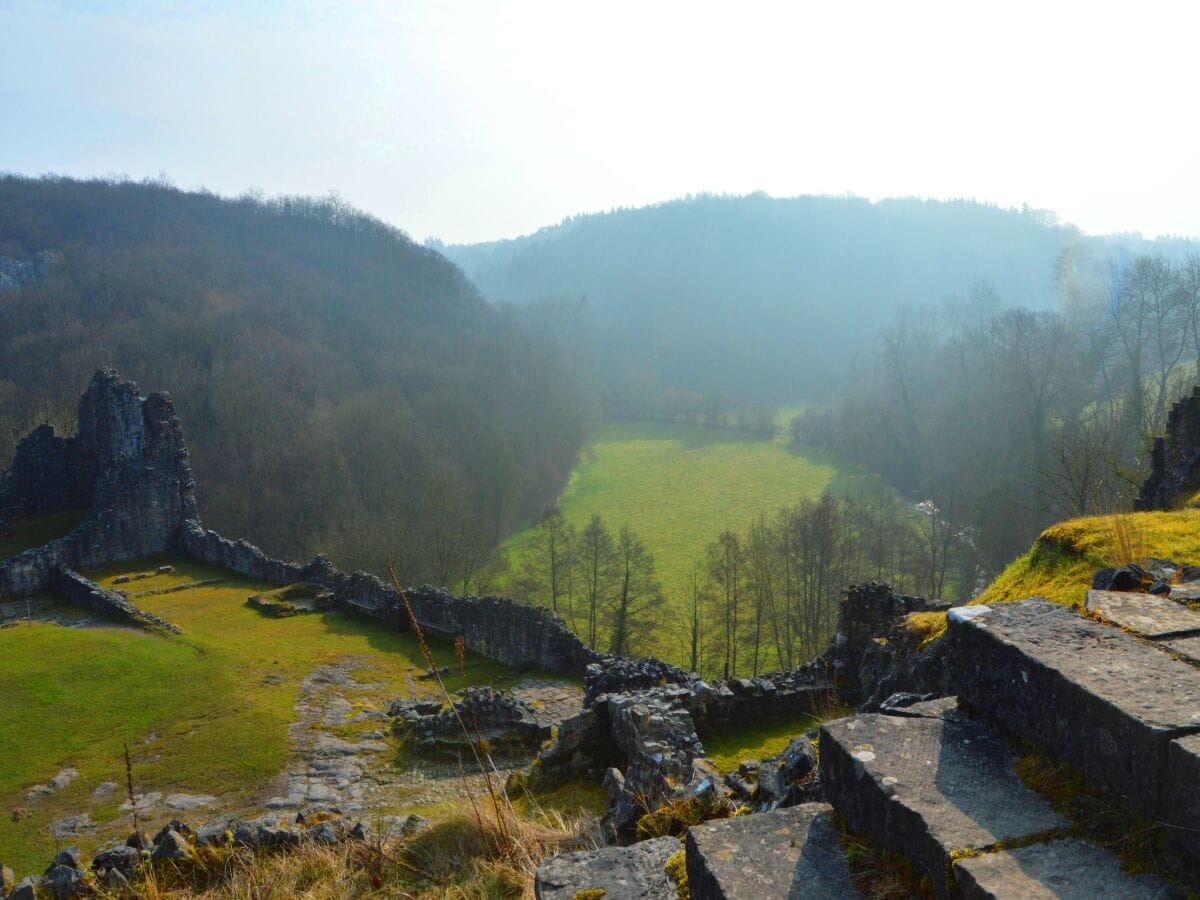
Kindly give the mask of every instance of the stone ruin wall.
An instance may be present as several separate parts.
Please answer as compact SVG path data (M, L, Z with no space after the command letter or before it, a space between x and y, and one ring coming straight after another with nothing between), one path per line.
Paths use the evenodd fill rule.
M43 591L57 584L61 568L90 569L113 561L174 551L180 545L184 523L198 518L189 458L173 403L164 392L141 399L134 384L125 382L113 370L98 371L78 404L79 433L69 438L58 437L50 425L40 426L19 443L12 467L0 481L0 522L26 515L82 508L88 510L85 520L64 537L0 562L0 594L18 598Z
M1169 510L1174 508L1190 494L1200 488L1200 385L1190 395L1176 403L1168 416L1166 434L1155 439L1151 460L1151 473L1144 483L1135 504L1137 510Z
M55 587L72 601L143 627L174 630L174 626L135 607L123 592L100 589L76 570L161 553L179 554L274 585L310 582L330 590L335 608L369 617L398 631L410 631L409 608L424 631L447 640L461 635L468 649L516 669L537 668L585 680L585 711L563 724L557 740L540 757L539 772L548 778L610 766L610 827L627 830L647 795L668 797L696 786L709 790L721 778L704 759L703 737L737 724L821 713L837 702L858 704L882 691L932 689L941 676L941 660L901 651L902 640L879 643L879 635L903 636L902 618L913 610L934 608L923 600L895 596L885 585L869 585L850 591L831 649L815 662L795 670L709 683L661 660L616 657L591 650L549 610L497 597L457 597L431 586L400 591L371 574L341 572L322 556L303 566L271 558L246 540L230 540L201 526L183 433L168 394L139 398L136 387L108 369L98 372L80 401L78 435L62 439L47 425L34 430L19 446L12 468L0 480L0 522L27 514L87 507L85 520L65 537L0 562L0 592L23 597Z
M408 614L395 587L366 572L344 573L320 556L305 566L274 559L246 540L229 540L201 525L186 443L172 399L164 392L141 398L135 385L107 368L97 372L79 402L77 435L64 439L50 425L37 428L20 443L12 466L0 481L0 521L28 514L87 507L86 519L65 537L0 562L0 593L19 598L57 587L95 607L143 624L154 617L136 616L136 606L114 602L121 592L82 589L80 571L121 560L174 552L278 586L308 580L332 591L336 607L372 618L400 631L410 630ZM562 675L586 678L589 703L598 696L674 684L690 685L699 679L659 659L631 660L593 652L549 610L497 597L457 597L429 586L404 592L419 624L432 634L449 639L461 634L468 649L514 668L539 668ZM795 676L781 673L717 685L700 715L702 728L718 728L740 717L784 717L796 712L788 691L775 689Z

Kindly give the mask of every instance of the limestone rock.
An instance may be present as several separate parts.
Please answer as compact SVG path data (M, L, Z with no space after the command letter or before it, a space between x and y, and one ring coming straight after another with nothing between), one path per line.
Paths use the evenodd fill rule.
M841 846L839 831L833 823L831 806L813 803L775 811L704 823L688 830L686 844L688 884L692 900L720 900L745 897L754 900L816 900L859 896L850 880L848 864Z
M1127 809L1155 820L1161 819L1160 786L1166 783L1167 745L1176 738L1200 729L1200 671L1111 626L1104 625L1044 599L959 608L950 614L949 635L962 662L954 672L961 698L1056 758L1081 767L1093 784L1125 802Z
M577 894L586 890L604 890L603 900L677 900L676 886L666 873L664 867L668 859L682 848L676 838L665 837L622 847L611 847L565 854L544 860L538 867L535 882L535 892L539 900L574 900Z
M177 831L171 829L160 835L150 855L153 860L174 859L181 859L188 858L191 854L191 848L186 838Z
M1092 590L1087 593L1086 602L1087 609L1120 626L1151 639L1160 639L1200 631L1200 614L1169 597L1147 593L1126 593L1111 591Z
M880 848L900 852L938 889L951 863L951 850L981 849L1068 827L1067 821L1021 782L1014 770L1015 755L1006 742L982 724L959 713L942 718L916 718L866 714L823 724L819 752L821 780L826 797L851 828Z
M41 887L48 891L55 900L69 900L77 894L84 874L77 868L65 865L54 865L46 872L41 881Z
M1018 849L993 852L958 860L953 868L959 896L965 900L1005 900L1018 897L1024 900L1167 900L1178 895L1150 876L1133 876L1123 871L1120 861L1102 849L1078 838L1064 838Z
M102 872L115 869L120 871L127 876L131 876L141 862L141 853L136 849L127 845L113 847L101 851L94 856L91 867L98 872Z

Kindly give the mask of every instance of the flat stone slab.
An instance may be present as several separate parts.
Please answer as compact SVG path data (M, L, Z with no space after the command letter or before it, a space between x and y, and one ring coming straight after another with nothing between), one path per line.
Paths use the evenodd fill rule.
M1006 900L1019 897L1026 900L1154 900L1176 896L1154 877L1146 875L1133 876L1123 871L1120 861L1102 848L1078 838L1064 838L1009 851L1001 851L958 860L953 869L959 897L970 900Z
M866 837L877 847L902 853L939 893L944 890L952 850L984 850L995 845L1066 829L1069 823L1020 780L1012 767L1017 757L1006 741L986 726L960 712L947 710L941 718L859 715L824 724L820 733L820 776L827 798L853 831Z
M1195 602L1200 601L1200 582L1188 582L1170 586L1170 597L1174 600L1184 603Z
M677 886L666 873L664 867L669 858L683 848L677 838L665 837L633 844L627 847L610 847L564 854L545 860L538 867L535 880L535 896L544 900L573 900L580 891L597 889L605 891L604 900L634 900L639 897L654 900L678 900Z
M1188 633L1200 633L1200 613L1169 597L1152 594L1092 590L1087 593L1086 605L1087 609L1120 626L1151 639L1158 639Z
M861 896L852 885L838 830L832 821L832 807L822 803L811 803L774 811L709 822L689 829L686 840L687 881L693 900L719 900L745 897L754 900L815 900Z
M1067 608L1041 599L955 608L949 614L949 638L952 642L953 677L961 698L1056 758L1083 769L1092 783L1124 801L1130 810L1152 819L1160 818L1160 791L1166 780L1166 747L1173 739L1200 731L1200 670L1114 627L1086 618Z
M1194 664L1200 665L1200 636L1186 636L1166 639L1159 642L1165 649Z

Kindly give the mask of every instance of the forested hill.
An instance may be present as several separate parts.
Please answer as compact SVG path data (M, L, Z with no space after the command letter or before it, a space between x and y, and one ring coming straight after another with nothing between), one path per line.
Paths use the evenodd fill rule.
M1049 213L1007 210L968 201L944 202L898 199L873 203L857 198L809 196L777 200L760 194L741 197L702 196L649 207L576 217L527 237L488 244L438 247L459 265L489 299L523 304L543 298L586 296L590 315L613 349L655 377L660 385L702 392L725 391L746 399L781 400L810 397L821 392L857 349L864 349L899 306L936 304L985 280L1004 303L1042 309L1054 306L1056 261L1065 244L1079 237L1073 228L1057 226Z
M527 339L510 313L489 306L453 264L396 230L333 199L230 200L155 184L4 176L0 186L0 468L12 459L14 437L45 419L70 432L75 414L62 398L76 397L97 366L114 365L146 390L167 389L175 396L191 447L205 521L227 534L249 536L271 553L298 558L318 551L331 553L343 567L379 569L395 554L406 577L453 584L494 541L553 498L564 483L584 435L581 405L553 349Z

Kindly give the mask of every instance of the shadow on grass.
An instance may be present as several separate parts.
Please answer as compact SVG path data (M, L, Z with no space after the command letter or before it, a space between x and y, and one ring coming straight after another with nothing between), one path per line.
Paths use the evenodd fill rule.
M826 488L832 495L840 497L863 497L885 492L895 492L882 477L857 464L838 457L830 452L789 440L786 444L788 453L795 457L802 458L816 465L828 466L834 469L836 473Z
M715 445L757 443L772 443L773 437L769 435L762 435L726 429L691 425L636 421L618 421L607 424L595 439L595 443L613 443L640 440L661 440L680 445L684 450L695 450Z

